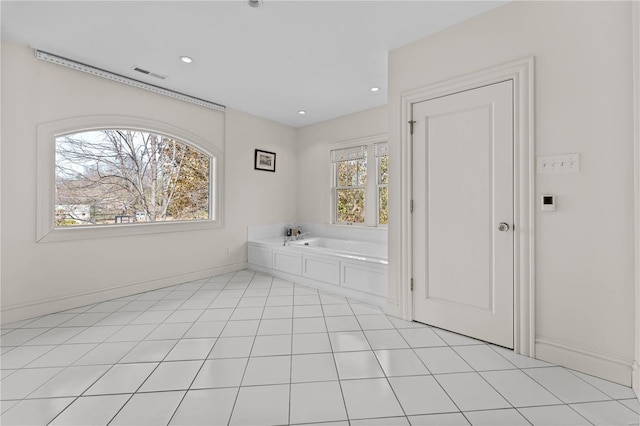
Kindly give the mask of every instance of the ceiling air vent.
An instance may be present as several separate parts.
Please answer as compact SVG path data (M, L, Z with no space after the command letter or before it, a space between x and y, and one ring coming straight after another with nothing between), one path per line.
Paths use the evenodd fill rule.
M166 79L166 76L163 76L149 71L138 67L134 67L134 70L143 74L147 75L160 79Z

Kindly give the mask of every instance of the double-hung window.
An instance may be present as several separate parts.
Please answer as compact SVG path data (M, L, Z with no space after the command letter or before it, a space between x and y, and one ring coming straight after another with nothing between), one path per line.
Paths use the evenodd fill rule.
M387 142L369 142L331 150L332 176L332 222L338 224L355 224L369 226L387 225L388 171L388 149Z

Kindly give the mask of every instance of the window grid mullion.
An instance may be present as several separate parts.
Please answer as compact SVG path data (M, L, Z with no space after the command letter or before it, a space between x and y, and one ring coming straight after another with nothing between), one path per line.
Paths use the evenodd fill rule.
M357 186L337 186L333 187L337 190L352 189L365 189L368 187L365 185L361 185Z

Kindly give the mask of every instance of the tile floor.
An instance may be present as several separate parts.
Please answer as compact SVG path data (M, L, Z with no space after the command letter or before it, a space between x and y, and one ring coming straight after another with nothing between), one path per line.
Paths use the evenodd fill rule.
M640 404L629 388L542 362L456 334L384 315L379 308L268 276L247 271L240 271L2 326L1 345L1 424L46 425L162 425L271 425L294 424L375 425L637 425L640 421Z

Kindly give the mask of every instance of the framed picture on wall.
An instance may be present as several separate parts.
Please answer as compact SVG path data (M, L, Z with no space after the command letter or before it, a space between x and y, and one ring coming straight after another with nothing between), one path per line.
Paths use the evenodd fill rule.
M275 172L276 160L276 153L256 149L255 152L254 169L266 171Z

